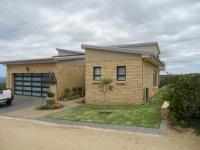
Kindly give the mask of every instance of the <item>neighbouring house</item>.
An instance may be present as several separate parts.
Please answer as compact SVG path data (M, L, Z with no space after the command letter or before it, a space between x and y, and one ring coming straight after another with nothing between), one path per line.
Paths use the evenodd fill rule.
M159 59L160 51L158 43L146 43L123 45L104 46L84 45L80 46L85 50L86 54L85 61L85 83L86 91L85 102L92 104L98 104L103 103L103 95L99 91L98 87L98 83L101 78L109 78L113 79L114 83L114 88L113 92L109 92L107 96L107 103L112 104L141 104L145 102L148 98L153 96L154 94L158 92L159 84L159 73L161 69L164 69L165 64Z
M154 43L146 43L122 45L103 46L85 45L80 45L86 52L61 49L57 49L58 55L47 58L34 59L10 61L4 61L0 63L7 66L7 87L13 89L15 95L20 95L46 97L48 90L54 93L56 99L60 99L63 95L65 88L70 88L82 86L85 86L86 89L85 102L89 104L101 104L103 101L103 95L99 92L98 85L100 79L108 77L113 79L114 90L107 95L107 102L110 104L142 104L150 97L154 95L158 90L159 86L159 71L165 68L165 64L159 59L160 51L158 44L153 42ZM45 80L50 74L54 76L56 80L55 84L48 84Z

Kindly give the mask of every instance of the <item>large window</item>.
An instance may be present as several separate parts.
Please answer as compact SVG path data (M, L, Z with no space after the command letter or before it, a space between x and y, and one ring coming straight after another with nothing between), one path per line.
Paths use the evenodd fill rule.
M120 81L125 81L126 79L126 66L117 66L117 80Z
M155 69L153 72L153 86L156 87L157 86L158 78L157 71Z
M93 70L93 80L100 80L101 78L101 67L94 67Z

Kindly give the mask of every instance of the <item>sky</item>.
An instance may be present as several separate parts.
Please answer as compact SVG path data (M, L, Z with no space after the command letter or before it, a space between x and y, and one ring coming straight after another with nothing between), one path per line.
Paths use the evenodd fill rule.
M148 0L144 1L138 0L58 0L14 0L10 1L6 0L0 0L0 61L44 57L48 57L56 54L55 48L60 48L76 50L81 50L80 43L89 44L102 45L125 44L144 42L158 42L161 50L161 60L165 61L166 65L166 71L169 73L200 73L200 0ZM6 76L5 66L0 66L0 76Z

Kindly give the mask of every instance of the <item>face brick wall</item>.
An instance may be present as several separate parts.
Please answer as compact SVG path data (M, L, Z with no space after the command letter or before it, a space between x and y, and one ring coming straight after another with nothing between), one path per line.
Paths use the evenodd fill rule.
M8 65L7 68L7 88L13 88L13 74L16 73L45 73L54 72L56 76L57 80L57 84L55 85L51 85L50 87L51 93L52 91L55 95L55 99L56 99L60 98L63 94L64 90L66 87L71 88L75 86L84 86L84 84L85 76L84 78L85 73L84 68L85 70L84 60L72 60L68 61L63 61L56 63L52 63L32 64ZM29 69L29 72L27 72L26 67L30 68Z
M109 92L107 96L107 100L106 100L108 104L140 104L144 103L144 88L147 87L149 88L149 97L153 96L158 90L158 86L153 88L153 71L154 69L158 70L158 68L152 64L143 60L141 55L137 55L124 53L110 52L98 50L90 49L86 49L86 70L85 74L86 94L86 98L85 96L86 103L93 104L103 104L103 94L99 91L98 86L98 81L93 81L93 67L101 67L101 71L102 77L108 77L113 79L113 84L114 88L112 92ZM126 81L117 81L117 66L126 66Z
M113 79L113 84L114 88L113 91L108 93L107 98L107 103L112 104L139 104L143 103L142 82L142 62L141 58L137 57L133 60L115 61L96 61L98 62L91 61L87 61L86 64L86 98L85 96L86 103L94 104L98 104L103 103L103 94L99 91L97 81L93 81L93 67L96 66L101 66L102 78L104 77L108 77ZM117 81L117 66L126 66L126 81Z
M159 72L158 67L157 67L150 63L149 62L143 61L143 87L146 88L146 87L149 88L149 97L151 97L157 93L159 88ZM153 70L156 70L158 74L157 75L157 86L154 87L153 84Z

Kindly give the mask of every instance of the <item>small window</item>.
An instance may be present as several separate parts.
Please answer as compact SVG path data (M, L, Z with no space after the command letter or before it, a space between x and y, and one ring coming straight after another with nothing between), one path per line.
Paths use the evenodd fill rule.
M158 75L157 77L157 71L155 69L153 72L153 86L156 87L157 85L158 80L157 82L158 78L157 80Z
M126 79L126 66L117 66L117 80L120 81L125 81Z
M100 80L101 78L101 67L94 67L93 70L93 80Z

